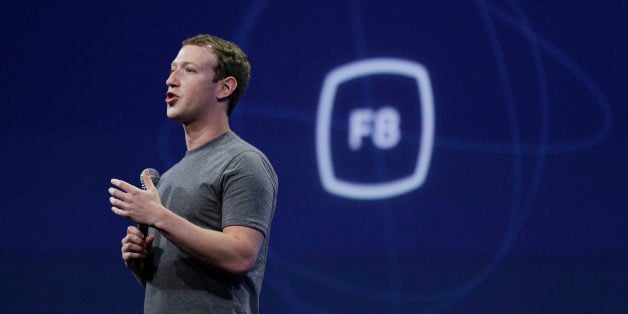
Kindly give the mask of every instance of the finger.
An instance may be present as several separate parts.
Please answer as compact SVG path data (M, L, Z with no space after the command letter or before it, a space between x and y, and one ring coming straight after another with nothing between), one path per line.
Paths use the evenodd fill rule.
M145 254L130 252L124 252L123 254L122 252L122 257L125 262L128 262L129 260L136 259L145 259L146 255Z
M115 179L111 179L111 184L128 193L132 191L138 191L139 189L133 185L126 182L122 180L113 178Z
M155 236L154 235L150 235L146 238L145 243L146 241L146 247L150 248L152 245L155 238Z
M123 243L124 245L125 241L129 241L137 243L141 243L143 241L144 237L142 233L137 227L133 226L129 226L127 229L127 234L123 239Z
M130 242L122 245L121 250L122 253L137 253L144 254L144 256L147 252L147 250L143 247L134 243L130 243Z
M153 250L153 244L155 237L154 235L149 235L146 240L146 244L147 254L152 254Z
M122 240L122 245L124 245L128 243L132 243L142 247L145 247L145 243L142 237L135 234L127 234Z
M112 187L111 186L108 190L111 196L121 200L126 201L127 199L127 193L124 192L119 190Z
M114 197L110 197L109 200L110 202L113 206L114 207L124 210L126 209L126 203L121 200Z
M115 206L114 206L112 207L111 208L112 212L117 215L125 218L130 219L130 213L127 211L121 208L119 208Z
M147 249L144 247L140 245L138 245L134 243L127 243L126 245L122 247L122 252L138 253L144 255L148 254L147 253Z
M122 246L123 246L127 243L131 242L130 236L132 235L128 235L124 237L121 241Z
M149 168L142 171L142 178L144 185L146 188L146 190L150 190L155 189L155 187L150 176Z
M127 227L127 234L133 234L140 235L142 234L140 230L135 226L133 225L131 225Z

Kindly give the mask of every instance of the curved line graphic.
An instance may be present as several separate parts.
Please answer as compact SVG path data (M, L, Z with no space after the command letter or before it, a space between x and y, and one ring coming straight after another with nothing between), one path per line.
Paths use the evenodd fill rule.
M397 278L391 279L391 290L384 293L379 290L362 287L328 275L315 269L289 261L274 250L269 250L269 259L281 268L281 272L288 271L306 279L347 293L393 304L412 303L433 303L427 312L440 311L460 299L478 284L482 282L499 263L512 244L528 216L539 189L547 154L565 153L588 149L604 140L610 131L613 118L610 106L601 90L595 83L578 65L552 44L534 32L519 3L513 0L509 3L517 16L513 16L490 1L478 0L467 0L477 7L492 48L500 74L511 126L511 143L494 142L490 143L457 138L437 137L434 144L441 148L513 155L513 191L508 226L498 250L484 267L463 284L455 288L425 294L399 293ZM547 78L541 56L542 52L548 54L577 79L593 96L603 113L604 125L594 134L570 141L549 142L549 126L550 120ZM541 115L541 130L538 143L522 143L520 139L518 118L507 69L502 50L491 18L497 19L523 35L527 40L533 57L540 97ZM289 120L315 124L315 113L287 107L264 104L256 104L239 108L242 114ZM233 37L244 49L249 43L252 29L271 0L260 0L252 5ZM269 280L270 285L277 289L292 305L311 312L319 312L324 311L304 302L291 288L289 284L290 280L281 275ZM532 182L524 197L522 172L522 155L536 155ZM163 161L170 160L163 148L172 128L162 124L159 140L162 144L160 151ZM363 27L360 23L358 12L354 12L353 28L359 28L363 36ZM356 38L360 54L365 53L366 49L364 38ZM359 9L359 0L352 0L351 6ZM397 258L389 258L389 263L396 264ZM400 275L391 269L394 278ZM409 136L415 139L419 137Z

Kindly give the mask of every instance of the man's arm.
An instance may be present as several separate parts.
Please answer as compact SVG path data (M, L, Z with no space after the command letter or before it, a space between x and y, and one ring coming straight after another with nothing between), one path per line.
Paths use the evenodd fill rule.
M207 229L197 226L167 209L162 205L155 187L145 171L143 174L146 185L146 190L142 190L122 180L112 179L111 183L119 189L110 188L112 211L116 214L142 224L153 226L157 229L170 241L186 253L236 278L240 277L246 274L254 264L261 247L264 237L262 233L256 229L240 226L229 226L224 228L222 232ZM143 278L138 275L138 279L141 283ZM135 254L139 254L136 250Z
M265 236L259 231L248 227L240 226L229 226L224 228L222 232L202 228L175 214L170 211L166 210L163 216L155 223L155 227L169 240L183 251L189 254L202 262L213 266L236 278L244 276L254 265Z

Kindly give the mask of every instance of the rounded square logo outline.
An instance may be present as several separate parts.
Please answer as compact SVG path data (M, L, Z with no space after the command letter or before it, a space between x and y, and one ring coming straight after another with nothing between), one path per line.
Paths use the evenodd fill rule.
M421 186L426 179L431 158L434 136L434 110L432 90L429 75L425 67L418 63L406 60L393 58L373 58L352 62L332 70L325 78L319 101L316 125L316 149L318 169L322 184L325 190L332 194L350 199L371 200L389 198L409 192ZM421 110L421 135L415 170L411 175L403 178L382 183L361 183L342 180L335 176L331 155L330 136L331 120L336 92L341 83L361 77L375 74L388 74L409 77L416 80L419 95Z

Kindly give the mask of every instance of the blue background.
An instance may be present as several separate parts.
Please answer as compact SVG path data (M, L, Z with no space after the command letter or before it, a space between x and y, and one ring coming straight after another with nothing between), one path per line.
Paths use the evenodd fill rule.
M396 313L435 312L455 313L628 312L627 152L627 5L625 1L319 1L278 1L172 2L159 1L49 2L15 1L2 9L2 110L0 116L2 216L0 220L2 289L0 312L77 312L136 313L142 310L143 291L121 261L119 243L129 222L111 213L106 190L112 176L136 183L141 170L149 166L163 172L185 154L182 128L165 117L165 78L183 39L207 32L235 41L248 53L253 68L251 86L230 120L234 131L269 155L281 182L261 303L263 312L323 313L352 312ZM326 73L349 62L376 57L400 58L423 64L431 76L435 113L435 138L428 175L421 188L385 200L361 201L334 196L323 189L317 169L315 131L319 95ZM343 177L374 181L398 177L417 150L417 105L401 81L374 82L371 89L367 78L336 105L333 116L333 159ZM402 113L403 137L394 154L366 145L358 153L347 150L347 113L354 107L380 108L386 101Z

